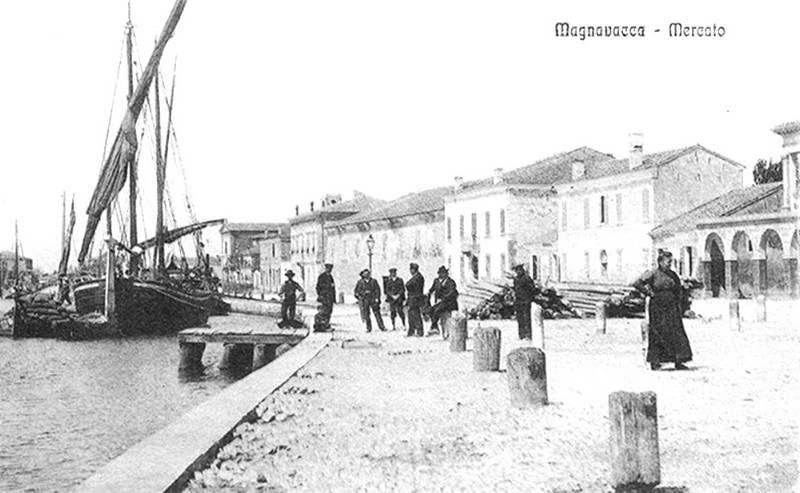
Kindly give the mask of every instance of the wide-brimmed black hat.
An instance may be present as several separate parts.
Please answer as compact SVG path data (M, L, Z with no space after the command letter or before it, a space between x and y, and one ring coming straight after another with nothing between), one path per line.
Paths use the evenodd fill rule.
M285 274L285 276L292 277L295 275L293 271L291 270L287 270Z
M440 266L437 271L437 274L446 274L448 273L448 269L444 266Z
M419 269L419 265L417 263L411 262L409 265L410 268L415 269Z
M524 269L524 265L523 263L519 263L512 266L512 270L517 270Z
M363 276L365 274L369 274L370 272L370 270L365 268L358 274L361 276Z
M325 263L324 266L327 267L333 268L331 267L335 266L331 263Z
M394 272L397 272L397 268L393 267L388 269L390 273Z

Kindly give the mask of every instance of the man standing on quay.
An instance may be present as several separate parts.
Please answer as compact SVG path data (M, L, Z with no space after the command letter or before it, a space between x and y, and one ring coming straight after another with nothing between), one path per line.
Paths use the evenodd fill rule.
M296 323L295 318L296 310L297 292L303 292L302 288L297 282L293 280L294 274L292 270L288 270L284 275L288 278L284 283L280 289L279 295L281 299L281 322L277 325L282 328L293 327Z
M369 269L363 269L360 274L361 278L357 283L355 287L354 294L359 303L362 319L366 324L366 331L371 333L372 329L370 314L370 309L374 313L378 326L381 331L386 331L380 311L380 304L381 290L379 284L375 279L371 278L371 274Z
M406 325L404 309L404 304L406 295L405 286L403 279L397 276L397 269L393 267L389 269L390 276L385 283L385 288L386 300L389 304L390 310L390 314L393 330L396 330L395 320L398 314L404 329Z
M409 269L411 276L405 286L407 293L408 321L408 327L407 336L423 336L422 307L425 301L424 288L424 278L419 272L419 266L415 263L409 263Z
M439 329L438 324L440 319L445 312L458 311L458 294L455 281L448 276L448 271L444 266L440 266L437 271L438 277L434 281L432 286L429 291L428 296L434 294L435 301L431 308L430 318L432 323L429 335L439 334ZM444 333L444 327L442 327L442 334L446 336Z
M515 297L514 302L515 313L518 324L518 332L520 340L531 340L532 336L531 317L531 303L532 303L537 291L534 281L525 271L523 264L518 264L513 267L517 275L514 279L513 288Z
M331 330L330 321L336 294L334 280L332 276L333 264L326 262L324 272L319 275L316 287L316 291L318 296L317 300L319 304L318 311L315 317L314 328L314 332L326 332Z

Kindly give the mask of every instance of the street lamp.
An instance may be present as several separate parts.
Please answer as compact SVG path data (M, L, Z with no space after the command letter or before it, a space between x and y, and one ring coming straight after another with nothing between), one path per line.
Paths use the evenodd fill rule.
M371 272L372 268L372 262L373 250L375 243L375 241L371 233L366 241L368 251L369 263L369 269Z

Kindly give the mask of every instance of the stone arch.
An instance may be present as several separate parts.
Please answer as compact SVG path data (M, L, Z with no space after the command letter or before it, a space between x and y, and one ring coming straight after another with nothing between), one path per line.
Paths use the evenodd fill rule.
M711 233L706 237L705 248L704 275L704 283L706 291L710 291L713 297L719 297L721 289L725 287L725 249L723 241L717 233Z
M784 262L784 252L783 243L779 235L775 230L770 228L763 232L759 243L759 247L764 258L762 267L764 272L761 275L761 286L767 294L786 294L789 290L789 285L787 282L786 266Z

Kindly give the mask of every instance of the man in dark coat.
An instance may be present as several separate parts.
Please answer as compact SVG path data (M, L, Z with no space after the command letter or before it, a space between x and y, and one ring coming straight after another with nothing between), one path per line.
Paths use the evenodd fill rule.
M424 286L424 278L419 272L419 266L415 263L409 263L409 269L411 276L405 286L407 293L408 321L408 327L407 336L412 336L416 335L421 337L424 333L421 309L425 303Z
M379 284L375 279L371 278L371 274L369 269L365 269L360 272L361 278L357 283L355 287L354 294L359 303L362 319L366 324L366 328L367 332L371 332L372 328L370 310L374 313L378 326L381 331L386 331L380 311L381 290Z
M525 339L529 340L532 338L531 315L531 307L534 297L537 293L537 289L533 280L525 271L523 264L518 264L513 267L517 275L513 281L515 315L518 323L518 333L520 340Z
M281 299L281 322L277 325L282 328L292 327L296 323L295 319L296 311L297 292L303 292L302 288L297 282L293 280L294 274L292 270L288 270L284 275L288 278L283 284L279 291L279 295Z
M633 285L636 289L650 297L649 310L648 342L646 361L650 363L651 369L658 370L663 362L674 362L675 369L682 370L688 369L684 364L692 359L692 350L682 322L682 310L681 306L682 284L678 276L671 270L672 254L667 251L659 251L657 268L644 273Z
M314 328L314 332L325 332L331 330L330 321L336 294L334 280L332 276L333 264L326 263L324 272L319 275L316 286L316 291L318 296L317 300L319 304L317 313L315 317Z
M430 316L432 324L428 335L439 334L439 321L444 313L458 310L458 294L455 281L448 276L448 271L444 266L440 266L437 271L438 277L434 280L433 284L428 293L428 297L433 293L435 301L432 305Z
M397 277L397 268L389 268L390 276L386 279L384 288L386 296L386 300L389 304L390 310L390 314L393 330L396 330L395 320L398 315L405 330L406 325L404 309L403 310L406 294L405 285L402 278Z

